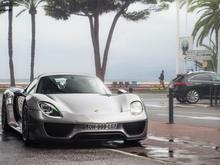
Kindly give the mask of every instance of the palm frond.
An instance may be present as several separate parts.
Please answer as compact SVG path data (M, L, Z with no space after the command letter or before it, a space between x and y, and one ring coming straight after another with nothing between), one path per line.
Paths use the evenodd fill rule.
M220 27L220 12L219 7L220 1L218 0L188 0L189 7L188 5L188 11L192 12L196 11L196 13L200 14L201 12L201 15L195 25L194 29L192 33L194 41L197 37L196 45L202 45L203 42L206 37L212 36L214 31L218 30Z
M20 11L16 16L17 18L19 16L27 10L28 9L24 9Z

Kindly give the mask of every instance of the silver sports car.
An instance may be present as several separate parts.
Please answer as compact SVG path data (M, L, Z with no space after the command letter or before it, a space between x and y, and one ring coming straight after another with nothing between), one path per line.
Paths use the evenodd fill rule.
M2 127L4 131L13 128L22 134L22 138L25 143L38 140L47 140L45 139L64 141L102 140L106 141L111 140L123 140L129 143L137 142L146 138L148 121L147 116L146 109L142 101L137 95L124 93L125 94L112 94L100 79L93 76L69 74L46 74L38 77L30 83L28 87L24 89L16 88L11 88L6 90L3 95L2 114Z

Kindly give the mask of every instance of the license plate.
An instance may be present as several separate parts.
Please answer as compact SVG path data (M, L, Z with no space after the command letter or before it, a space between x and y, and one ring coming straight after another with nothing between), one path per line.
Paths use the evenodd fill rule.
M88 124L87 127L88 130L112 130L117 128L117 123L107 123L105 124Z

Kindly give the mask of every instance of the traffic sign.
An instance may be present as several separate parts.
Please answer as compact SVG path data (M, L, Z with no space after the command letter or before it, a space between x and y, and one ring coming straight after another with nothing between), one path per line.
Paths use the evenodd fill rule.
M190 50L186 52L186 54L185 59L191 61L207 61L211 60L211 51L207 50Z

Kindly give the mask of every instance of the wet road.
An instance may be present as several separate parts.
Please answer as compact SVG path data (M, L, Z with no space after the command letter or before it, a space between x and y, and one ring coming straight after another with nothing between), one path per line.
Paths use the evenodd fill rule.
M0 141L0 164L3 165L36 165L34 164L41 165L63 165L74 164L85 165L89 164L94 165L100 165L107 164L111 165L117 164L121 165L145 164L160 165L161 163L151 159L147 158L140 157L133 155L126 154L125 152L119 152L119 150L112 149L110 144L93 143L89 144L60 144L50 143L38 145L34 145L30 147L25 147L22 142L19 135L16 133L12 132L8 134L1 134L2 137Z
M70 144L60 143L47 143L37 144L27 147L22 143L20 135L12 130L11 132L6 134L1 132L0 145L0 164L3 165L49 165L66 165L70 164L85 165L89 164L94 165L146 165L144 164L151 165L178 164L189 165L187 164L198 165L204 164L211 165L216 165L220 163L220 150L209 144L205 144L196 142L191 142L190 139L182 139L172 138L170 139L161 137L149 136L148 140L142 141L141 144L132 146L126 146L123 142L93 143L74 143Z
M175 101L174 102L174 119L175 123L179 123L188 124L199 126L203 126L215 128L220 128L220 106L218 107L209 107L209 101L207 100L203 100L196 104L181 104ZM167 94L140 94L147 107L148 111L147 110L150 119L158 121L167 122L168 122L168 99L166 95Z
M63 164L75 164L79 165L90 164L101 165L106 164L110 165L116 164L120 165L149 164L155 165L166 164L208 164L213 165L220 164L220 149L214 144L193 141L187 137L183 137L179 138L175 137L161 137L155 136L150 132L147 140L142 141L140 145L130 146L126 146L123 142L93 143L76 143L72 144L54 143L48 143L38 144L28 147L24 146L18 133L12 131L6 134L2 132L0 127L0 165L46 164L60 165ZM175 118L176 122L185 122L186 117L192 125L206 125L214 128L218 127L219 121L213 120L212 117L219 117L219 110L200 106L187 107L182 107L175 103L175 115L183 115L187 117L179 116ZM150 94L146 95L141 95L145 103L149 109L148 112L150 120L163 121L167 121L167 105L166 103L167 99L161 94ZM210 116L212 118L202 119L192 119L193 116L200 117ZM205 120L207 123L201 122ZM182 105L186 106L190 105ZM0 104L1 106L1 99Z

